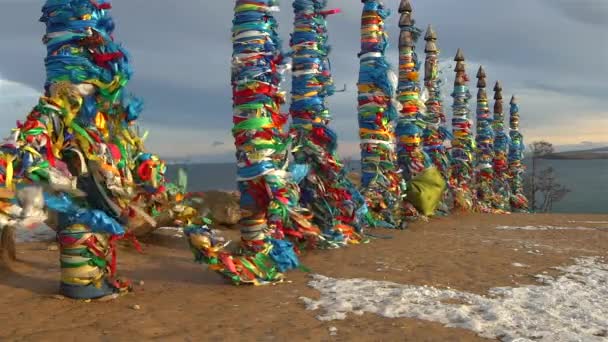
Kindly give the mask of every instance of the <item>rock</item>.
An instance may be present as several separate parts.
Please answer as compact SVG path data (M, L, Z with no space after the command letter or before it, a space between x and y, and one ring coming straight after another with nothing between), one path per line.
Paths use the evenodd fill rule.
M135 304L130 307L134 310L140 310L141 308L139 305Z
M231 226L237 224L242 216L239 204L240 196L239 192L213 191L208 191L194 197L199 200L199 203L195 203L194 207L201 212L208 212L210 217L215 224Z
M108 295L100 298L95 301L102 302L106 302L117 299L119 296L119 294L117 293L113 293L115 294Z
M47 248L48 251L57 251L59 249L57 245L55 244L50 244Z

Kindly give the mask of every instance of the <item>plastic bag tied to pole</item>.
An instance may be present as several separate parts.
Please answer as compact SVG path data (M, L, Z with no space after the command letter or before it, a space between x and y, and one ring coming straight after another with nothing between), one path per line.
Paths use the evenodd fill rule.
M361 21L361 52L359 53L360 65L358 84L358 116L361 153L362 193L367 200L367 204L374 221L374 225L393 228L400 228L402 217L401 203L405 188L405 183L401 177L397 168L397 160L395 150L395 136L393 125L397 117L395 105L393 98L396 79L385 57L385 52L388 45L388 36L385 30L385 21L390 12L380 0L364 0Z
M477 106L476 113L477 117L476 124L476 140L475 181L475 193L476 201L475 206L477 211L485 213L493 212L494 195L493 186L494 175L492 162L494 158L494 132L492 128L492 116L489 108L486 90L486 74L484 69L480 66L477 75L477 86L478 90L477 97Z
M528 212L529 208L527 199L524 193L523 184L523 176L525 171L525 167L522 162L524 157L524 152L525 146L523 136L519 130L519 120L520 122L519 108L515 96L512 96L510 103L510 142L508 159L509 163L510 188L511 192L510 203L512 212Z
M463 211L470 211L473 207L472 181L473 179L473 157L475 144L471 128L472 126L471 113L469 107L469 102L471 95L467 86L469 79L466 71L464 54L459 48L455 58L456 64L455 70L456 74L454 83L452 113L452 138L450 155L451 159L450 175L448 184L453 196L455 209Z
M426 114L422 117L425 123L422 135L423 145L423 149L430 161L441 174L445 182L447 183L450 163L449 156L445 144L446 140L451 139L451 135L446 128L446 118L443 109L443 101L441 91L442 81L440 77L439 60L439 55L440 51L436 45L437 35L430 24L425 35L425 54L426 52L424 82L427 99L425 102ZM449 208L447 202L447 191L445 191L438 206L438 211L444 214L448 214Z
M361 237L356 233L362 231L362 225L365 221L366 203L355 187L347 177L346 171L337 154L337 135L329 126L331 117L326 98L335 92L329 59L330 48L328 41L327 23L326 16L339 10L326 10L327 0L297 0L292 3L295 16L294 29L290 39L292 66L292 91L290 112L292 119L291 131L295 138L293 149L295 164L299 169L306 165L306 175L298 179L301 192L301 203L312 211L315 223L321 227L327 242L336 245L361 242Z
M508 163L509 137L505 130L505 117L503 111L503 105L502 88L499 82L496 82L494 89L494 116L492 125L494 132L494 157L493 161L494 179L493 183L494 197L493 207L499 212L510 212L510 199L509 168Z

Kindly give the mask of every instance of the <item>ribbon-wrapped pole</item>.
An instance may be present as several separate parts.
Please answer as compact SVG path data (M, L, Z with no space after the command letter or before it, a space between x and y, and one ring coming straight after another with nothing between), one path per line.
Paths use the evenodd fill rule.
M505 119L503 111L503 105L502 86L498 80L494 87L494 116L492 124L495 136L494 141L494 158L493 162L494 178L494 206L497 211L507 212L511 209L509 204L510 198L509 171L508 160L509 137L505 131Z
M452 96L454 100L452 107L452 130L453 138L451 144L451 164L449 184L454 198L454 207L459 210L464 211L470 211L473 206L473 197L471 188L472 184L473 170L472 166L474 149L474 138L471 131L472 123L470 116L469 101L472 98L467 85L469 80L466 73L465 58L461 49L458 49L457 53L454 59L456 63L455 70L456 74Z
M396 111L393 103L394 85L394 76L385 57L385 53L388 43L387 34L385 30L385 21L390 13L380 0L362 0L363 6L361 21L361 52L359 53L360 67L358 83L358 111L359 133L361 141L361 164L362 192L366 199L370 212L378 225L383 223L388 227L399 227L402 218L399 210L404 187L404 183L397 170L397 161L395 151L395 136L393 126L396 116Z
M62 274L61 292L70 298L95 298L127 290L129 284L113 280L116 260L114 241L133 234L131 228L143 226L153 227L161 212L170 212L174 204L165 190L165 163L156 156L145 151L143 144L144 136L139 135L136 121L142 108L142 101L126 93L125 88L132 75L128 52L113 39L114 22L110 14L111 5L109 0L49 0L43 5L41 21L47 26L43 41L47 48L45 93L23 123L19 122L12 134L0 147L0 182L12 190L26 185L42 184L48 192L59 192L72 196L58 202L49 197L45 199L47 208L59 212L59 230ZM2 216L28 220L32 213L25 208L17 215L13 205L2 206Z
M415 26L415 22L412 16L412 7L409 0L402 0L399 7L400 18L399 23L400 30L399 43L399 75L396 96L401 105L401 108L396 128L398 161L405 181L409 181L430 166L430 160L422 149L422 133L425 126L423 108L424 104L420 99L420 91L419 72L420 66L415 49L415 45L421 34L421 30ZM408 206L407 215L412 216L418 215L412 205Z
M450 163L448 153L444 143L447 140L451 138L451 134L447 130L445 126L446 122L446 118L443 109L443 101L441 91L442 81L440 77L439 64L439 55L440 51L437 46L437 34L431 25L429 25L424 38L426 42L425 47L426 58L425 59L425 65L424 84L428 97L425 103L426 109L426 114L424 118L426 125L423 132L423 149L433 165L438 169L447 183ZM446 202L446 195L439 207L442 212L447 213L448 209Z
M476 76L478 80L477 85L478 90L477 94L476 123L476 149L475 172L476 210L485 213L490 213L493 209L493 165L492 165L494 153L494 133L492 129L492 116L489 108L486 90L486 73L482 65L480 66Z
M240 255L234 255L224 250L224 243L205 225L188 227L185 231L197 261L209 264L211 268L230 278L236 284L244 283L257 284L280 281L283 277L280 272L297 267L299 263L292 243L285 239L289 238L299 243L317 244L322 238L320 230L312 224L310 212L300 207L299 189L288 170L288 161L291 138L284 128L288 118L280 110L284 100L281 84L285 70L284 57L278 32L278 24L272 12L279 11L278 0L236 0L232 32L233 52L232 56L231 83L233 91L233 134L235 141L237 164L237 183L241 194L240 205L245 215L240 221L242 247Z
M524 194L523 183L523 178L525 170L523 163L525 145L523 137L519 129L520 117L519 112L519 108L516 97L512 96L510 103L510 139L509 154L508 158L509 162L509 170L511 197L510 200L511 210L515 212L528 212L528 200Z
M291 131L295 137L293 152L295 163L294 167L309 170L300 182L301 203L311 210L314 216L314 222L321 228L328 242L338 245L350 242L355 243L361 240L356 232L362 230L361 219L365 218L366 205L364 199L347 177L346 172L337 154L337 135L329 126L331 119L330 110L327 104L327 98L335 92L329 58L330 47L328 43L327 16L339 11L326 11L327 0L294 0L293 7L295 16L293 33L290 40L292 63L292 91L290 112L292 119Z

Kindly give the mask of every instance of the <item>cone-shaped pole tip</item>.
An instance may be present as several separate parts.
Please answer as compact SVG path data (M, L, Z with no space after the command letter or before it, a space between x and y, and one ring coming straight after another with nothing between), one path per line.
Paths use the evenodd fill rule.
M480 66L477 73L476 77L479 79L484 78L487 76L484 68L482 67L484 66Z
M433 40L437 40L437 35L434 29L430 23L427 28L426 33L424 39L427 41Z
M464 61L465 59L464 54L460 48L458 48L456 55L454 59L454 61Z
M510 102L510 104L517 104L517 99L515 95L512 95Z
M500 83L500 81L496 81L495 85L493 90L496 92L498 92L502 91L502 87Z
M502 88L500 82L501 81L497 81L494 87L494 99L497 100L502 100L500 101L501 103L503 98L502 93ZM502 111L497 111L500 112Z
M439 52L438 51L438 49L434 41L427 41L425 45L425 53Z
M405 13L401 14L399 21L399 27L402 27L413 26L414 22L412 18L412 15L410 11L409 13Z
M413 12L411 4L409 0L401 0L399 8L399 13L409 12Z

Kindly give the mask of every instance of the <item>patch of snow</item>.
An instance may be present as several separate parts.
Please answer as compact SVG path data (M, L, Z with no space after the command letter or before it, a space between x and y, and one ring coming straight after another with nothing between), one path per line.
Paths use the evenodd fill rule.
M539 231L560 230L577 230L588 231L597 230L597 228L583 227L568 227L552 226L548 226L543 225L539 226L499 226L495 229L502 230L516 230L535 231Z
M564 273L559 276L540 275L535 278L543 285L530 285L519 287L501 287L491 289L488 297L471 293L425 286L404 285L390 282L361 279L336 279L320 275L313 275L309 285L321 293L319 300L301 297L308 310L324 310L317 318L323 321L346 319L349 313L360 315L366 312L390 318L413 318L442 323L446 326L468 329L483 337L494 338L509 342L529 340L559 342L564 341L606 341L608 322L608 265L596 257L575 259L575 265L555 268Z
M512 266L516 267L520 267L522 268L527 267L529 266L521 263L514 262L516 263L512 263Z
M33 228L20 228L16 230L16 234L15 238L17 243L36 242L43 242L52 241L56 239L56 232L50 228L45 224L40 224Z
M608 221L568 221L568 223L578 223L595 224L608 224Z
M173 232L172 237L178 238L182 238L184 236L183 229L184 228L178 227L159 227L158 230L165 230L171 232Z

